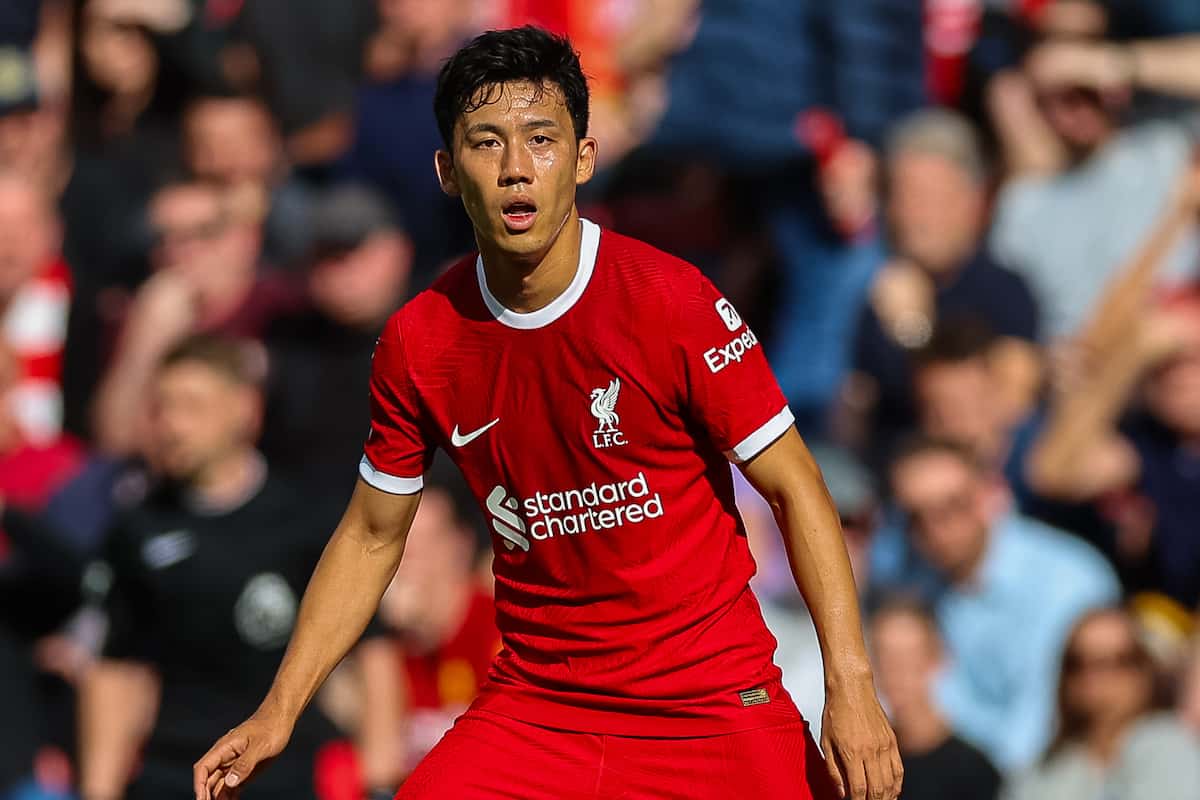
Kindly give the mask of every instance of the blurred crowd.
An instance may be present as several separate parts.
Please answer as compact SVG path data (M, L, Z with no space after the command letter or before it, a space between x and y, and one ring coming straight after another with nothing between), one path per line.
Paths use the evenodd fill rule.
M431 155L441 144L431 110L437 68L461 43L486 28L535 23L572 36L590 79L601 170L580 196L583 215L697 263L740 308L762 340L839 511L866 612L877 681L906 761L905 800L1196 800L1200 793L1200 3L1184 0L3 0L0 28L0 800L163 798L190 792L190 765L215 738L253 710L282 654L307 577L352 488L368 417L366 385L375 338L389 314L474 244L466 214L438 189ZM435 462L401 569L373 624L298 726L293 746L247 797L383 798L469 703L500 643L493 621L488 534L453 471ZM754 581L791 693L816 728L825 687L815 632L790 577L771 511L743 484L738 499L760 570Z

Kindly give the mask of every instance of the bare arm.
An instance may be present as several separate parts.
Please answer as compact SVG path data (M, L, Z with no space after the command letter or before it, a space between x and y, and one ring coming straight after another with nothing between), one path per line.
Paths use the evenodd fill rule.
M1200 99L1200 35L1182 36L1125 43L1101 42L1051 42L1036 49L1029 60L1029 71L1038 86L1049 90L1072 87L1085 87L1103 92L1136 89L1173 95L1190 99Z
M1038 109L1032 86L1024 74L1013 70L997 74L986 87L987 109L1001 147L1006 178L1055 174L1066 164L1066 153L1060 141Z
M746 477L771 506L781 530L795 580L811 612L820 643L825 668L827 699L821 741L835 782L843 789L844 796L855 798L895 798L900 790L903 773L895 738L878 702L863 638L857 592L838 517L815 462L795 429L791 430L743 467Z
M228 789L246 781L258 763L282 751L300 715L327 676L357 642L399 565L408 531L418 506L420 495L394 495L377 490L360 480L345 514L326 547L302 600L297 624L272 687L260 707L249 720L220 739L194 766L194 787L197 799L232 797Z
M158 704L158 679L147 667L131 662L101 659L90 667L81 682L79 691L80 789L83 800L115 800L123 796L142 744L153 726Z

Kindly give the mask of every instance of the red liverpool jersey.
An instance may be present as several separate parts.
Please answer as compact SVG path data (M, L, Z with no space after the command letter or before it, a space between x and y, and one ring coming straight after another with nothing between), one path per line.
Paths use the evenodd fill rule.
M393 493L418 492L435 447L444 449L460 468L489 520L493 536L497 623L504 642L474 707L550 727L616 735L691 736L744 730L797 716L772 659L776 644L747 585L755 569L736 507L729 464L750 459L782 435L794 421L756 337L725 298L691 265L584 220L579 267L569 287L549 305L532 313L513 313L490 293L479 257L464 260L393 316L377 344L371 385L372 423L359 473L371 486Z

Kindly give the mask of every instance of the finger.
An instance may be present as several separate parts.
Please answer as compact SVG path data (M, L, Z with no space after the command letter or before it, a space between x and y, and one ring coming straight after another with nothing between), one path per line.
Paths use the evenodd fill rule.
M221 739L193 766L193 789L198 800L210 800L211 795L206 792L209 777L223 765L236 759L245 745L240 739Z
M248 749L225 771L224 782L229 788L239 787L248 780L260 759L257 755Z
M857 758L849 753L839 753L839 759L848 793L848 797L852 800L867 800L867 777L862 757Z
M828 738L823 737L821 744L821 748L825 755L825 765L839 798L846 798L846 793L845 783L839 768L832 743Z
M868 752L863 760L867 783L867 789L866 796L871 800L890 800L890 792L892 785L890 761L887 757L886 747L880 746L873 752Z
M894 786L894 793L893 797L899 797L903 789L904 771L902 760L897 747L893 749L891 753L892 769L893 775L895 779Z

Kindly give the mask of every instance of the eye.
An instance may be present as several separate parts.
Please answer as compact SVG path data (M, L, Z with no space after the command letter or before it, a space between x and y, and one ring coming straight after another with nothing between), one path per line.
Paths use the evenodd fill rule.
M537 145L549 144L552 140L548 137L544 135L539 134L532 137L531 142Z
M476 143L474 148L480 149L498 147L499 145L499 141L493 138L489 138Z

